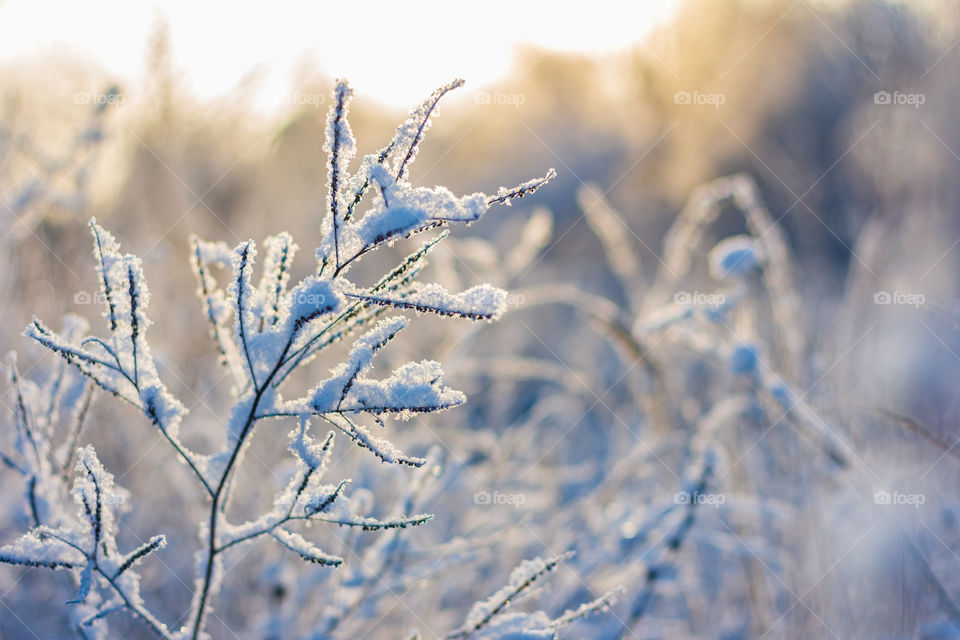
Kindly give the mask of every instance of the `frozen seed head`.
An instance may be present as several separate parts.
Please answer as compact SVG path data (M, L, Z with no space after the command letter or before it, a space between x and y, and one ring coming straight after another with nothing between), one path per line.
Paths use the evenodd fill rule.
M726 238L717 244L711 251L708 257L710 275L717 280L729 278L741 278L747 276L762 265L762 249L753 237L745 235L739 235Z
M758 354L755 345L748 343L737 345L733 348L730 356L729 365L732 373L736 375L751 375L756 372L758 364Z
M782 382L777 382L769 385L769 391L774 398L784 411L790 411L793 407L795 403L795 396L787 385Z

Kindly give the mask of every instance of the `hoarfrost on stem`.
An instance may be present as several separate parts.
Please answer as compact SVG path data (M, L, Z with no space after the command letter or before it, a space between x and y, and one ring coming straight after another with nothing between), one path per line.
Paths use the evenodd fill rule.
M88 326L74 320L59 334L35 318L23 333L59 356L73 375L133 405L157 428L192 474L210 507L201 525L194 592L184 625L174 633L155 618L140 597L137 564L166 544L163 536L154 536L126 555L117 549L116 526L126 499L91 447L75 448L79 428L72 432L66 454L52 451L49 432L34 417L39 394L16 376L21 402L15 415L21 431L14 452L1 461L28 477L33 528L16 543L0 548L0 561L72 571L79 589L74 602L85 608L82 626L105 638L108 614L128 610L161 638L207 638L206 623L224 578L223 553L248 542L266 537L310 563L337 568L345 559L322 550L298 528L314 521L362 531L398 530L428 522L432 515L402 512L383 519L369 515L362 492L351 498L348 478L328 484L322 480L336 433L387 463L421 468L427 460L406 454L361 422L370 419L383 428L385 418L439 411L463 404L465 395L444 385L441 364L430 360L403 363L382 379L370 377L374 357L411 322L403 316L379 319L387 308L480 320L497 320L505 310L506 292L484 283L458 293L417 281L430 251L447 236L445 228L367 288L347 280L349 268L381 245L457 223L471 224L492 207L532 193L555 175L555 171L492 196L478 193L458 197L443 187L413 187L408 174L440 99L463 82L458 80L438 89L402 123L386 147L363 158L352 175L349 168L357 147L348 119L352 90L344 80L336 83L326 126L328 189L315 273L291 285L291 266L298 247L285 231L265 239L259 280L256 243L250 239L230 249L225 243L191 238L190 255L199 297L220 364L232 380L233 401L220 446L207 454L192 450L180 438L180 426L188 410L165 386L147 338L149 294L140 258L122 253L118 240L92 219L90 226L107 333L82 337ZM290 446L296 469L267 512L239 523L231 522L231 481L261 420L297 419ZM336 342L358 334L347 357L300 399L285 400L282 387L288 377ZM77 474L72 492L80 513L69 518L41 504L62 501L67 492L58 472L73 460ZM320 442L310 434L311 419L333 427ZM65 408L90 395L73 392Z

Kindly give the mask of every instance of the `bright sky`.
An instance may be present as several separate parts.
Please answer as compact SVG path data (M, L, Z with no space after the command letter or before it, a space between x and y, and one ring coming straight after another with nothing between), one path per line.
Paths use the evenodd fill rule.
M295 72L305 59L313 61L331 77L348 77L358 93L395 106L409 106L452 77L465 77L473 88L494 82L510 69L516 45L530 43L556 49L594 53L610 52L630 46L666 17L677 0L502 1L422 0L415 2L376 0L307 1L277 0L177 0L155 1L119 0L0 0L0 62L40 53L87 57L128 85L142 75L147 43L158 18L165 18L169 26L174 60L193 92L204 97L228 94L243 78L255 73L262 107L276 106L289 97Z

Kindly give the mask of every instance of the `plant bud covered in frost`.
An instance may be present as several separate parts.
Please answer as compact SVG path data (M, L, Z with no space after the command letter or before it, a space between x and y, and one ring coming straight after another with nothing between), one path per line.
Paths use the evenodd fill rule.
M794 394L788 386L780 380L769 385L769 390L774 398L784 411L788 411L793 409L796 399Z
M716 279L745 277L762 265L762 249L752 237L744 235L739 235L726 238L717 244L710 252L708 258L710 274Z
M758 363L758 356L756 347L752 344L742 344L734 346L729 359L731 371L737 375L748 375L752 374L756 371Z

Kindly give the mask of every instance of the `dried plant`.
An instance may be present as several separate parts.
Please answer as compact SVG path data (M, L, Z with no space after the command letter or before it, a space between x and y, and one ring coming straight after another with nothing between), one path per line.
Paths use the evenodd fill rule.
M347 118L352 89L343 81L336 84L327 121L328 197L316 272L291 286L290 269L297 247L286 232L266 239L262 276L254 282L255 243L248 240L231 249L224 243L193 239L191 253L200 298L223 366L232 378L234 399L222 447L211 453L194 452L180 437L187 409L164 385L148 340L150 296L139 257L121 252L119 242L94 220L90 224L107 332L105 336L85 335L86 327L74 319L65 331L55 332L35 318L24 334L53 352L94 385L137 408L163 436L195 478L197 489L209 499L208 517L201 523L193 599L185 624L176 630L161 622L142 599L136 565L166 542L161 534L125 554L116 547L116 524L126 500L90 446L76 450L72 496L79 506L75 515L62 508L65 489L61 477L72 456L52 457L53 435L47 418L37 419L45 395L24 391L18 375L17 456L2 459L29 478L33 528L16 542L0 549L0 561L70 571L77 579L78 630L91 637L107 637L107 616L126 609L162 638L201 638L222 581L224 552L266 537L310 563L336 567L344 560L319 548L298 530L297 524L319 522L363 530L395 530L426 523L432 516L407 512L389 520L369 517L350 498L347 479L328 484L322 482L336 434L341 434L385 463L421 467L426 460L406 454L362 423L366 419L383 428L387 419L441 411L463 404L465 395L445 385L438 361L408 362L381 379L370 376L375 356L410 323L403 316L380 318L390 308L475 320L497 320L505 309L506 292L485 284L455 293L416 280L430 251L447 235L444 229L369 287L348 280L349 269L368 253L395 240L480 219L490 207L529 195L552 178L555 172L489 196L479 193L459 197L444 188L412 187L407 174L441 97L461 84L460 80L438 90L408 117L385 148L362 159L353 174L348 168L357 148ZM256 426L265 420L294 419L289 445L297 470L266 513L246 522L232 522L227 509L234 477ZM356 333L349 355L304 395L289 400L282 395L283 384L296 369L322 354L325 348ZM230 270L229 286L221 288L213 271L219 266ZM330 427L322 436L311 432L315 420ZM371 203L361 216L358 209L365 200Z
M105 121L110 107L123 99L118 88L112 85L101 96L101 100L91 108L87 121L65 148L52 151L45 149L30 135L17 127L17 117L12 113L5 114L4 124L0 125L0 183L6 186L0 202L0 220L5 228L4 241L15 242L28 236L52 209L78 213L85 211L88 203L90 178L99 156L105 136Z

